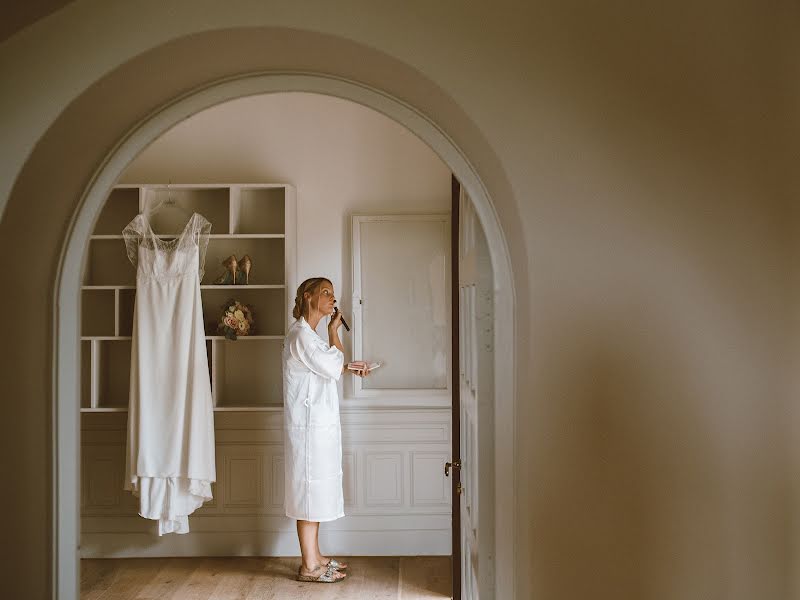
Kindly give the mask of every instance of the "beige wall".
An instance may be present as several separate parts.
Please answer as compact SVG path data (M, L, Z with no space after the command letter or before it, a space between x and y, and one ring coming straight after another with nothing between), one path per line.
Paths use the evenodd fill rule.
M0 201L8 200L0 227L0 250L14 294L0 297L9 339L0 349L4 373L2 439L5 515L4 594L43 599L47 589L51 292L66 224L100 159L140 117L179 93L234 72L273 68L321 71L358 79L396 95L432 117L473 161L493 200L509 244L518 302L518 524L517 582L520 598L791 598L792 491L799 480L792 467L790 392L792 215L788 207L797 188L788 176L797 109L787 83L794 68L796 9L788 3L767 8L759 3L618 8L604 4L545 2L528 9L498 5L492 13L450 2L385 5L357 1L288 8L281 4L236 2L160 10L161 3L121 4L78 0L0 46L2 159L0 163Z

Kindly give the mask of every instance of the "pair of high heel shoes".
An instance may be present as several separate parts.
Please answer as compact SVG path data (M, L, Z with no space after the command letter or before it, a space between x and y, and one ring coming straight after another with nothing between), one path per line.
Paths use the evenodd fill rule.
M225 259L222 264L225 268L225 272L213 282L216 285L245 285L249 284L249 276L252 266L252 259L246 254L237 260L236 256L232 255Z

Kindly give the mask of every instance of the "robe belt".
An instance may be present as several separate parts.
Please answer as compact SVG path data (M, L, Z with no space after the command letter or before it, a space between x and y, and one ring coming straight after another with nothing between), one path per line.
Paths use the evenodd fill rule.
M314 405L319 403L319 386L315 376L313 377L309 383L309 386L306 397L303 403L306 407L310 407Z
M309 379L309 384L306 397L303 404L307 407L310 407L317 402L312 399L318 396L317 391L316 381L316 377L312 375Z

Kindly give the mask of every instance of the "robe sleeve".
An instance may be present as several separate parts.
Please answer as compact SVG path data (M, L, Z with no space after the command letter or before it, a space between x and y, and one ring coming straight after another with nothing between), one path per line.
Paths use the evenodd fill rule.
M313 334L303 332L292 340L289 348L292 356L301 362L310 370L320 376L336 380L340 378L344 363L344 355L336 346L330 346L317 336Z

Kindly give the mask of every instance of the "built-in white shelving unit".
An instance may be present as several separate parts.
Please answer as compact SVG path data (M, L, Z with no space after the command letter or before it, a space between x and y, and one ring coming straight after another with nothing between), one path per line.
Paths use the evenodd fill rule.
M190 213L198 212L211 222L212 226L201 287L206 343L215 411L267 410L282 407L281 351L293 300L295 281L295 249L296 209L294 187L284 184L240 184L148 185L120 185L113 188L97 221L86 258L82 290L81 353L81 412L111 412L127 410L135 291L135 270L128 260L122 234L123 229L146 205L169 194L184 211L160 211L151 216L150 223L157 235L167 237L181 231ZM223 304L233 297L252 306L255 314L255 334L230 341L216 331ZM213 281L224 272L222 261L232 254L238 257L248 253L253 262L249 285L214 285ZM168 325L163 335L170 335Z

